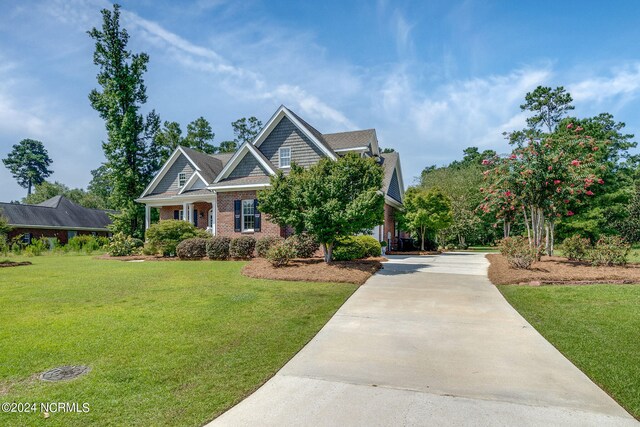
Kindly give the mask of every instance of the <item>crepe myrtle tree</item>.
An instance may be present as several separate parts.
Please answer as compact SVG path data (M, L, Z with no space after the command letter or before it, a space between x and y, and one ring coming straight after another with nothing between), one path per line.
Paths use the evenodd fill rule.
M548 254L553 256L555 223L559 218L573 216L575 211L581 207L586 199L594 196L597 185L604 185L604 180L600 177L607 167L597 160L597 153L611 142L600 140L584 134L582 127L570 123L565 126L570 132L556 133L539 137L530 137L526 143L520 143L508 157L495 161L491 168L483 172L490 185L479 190L487 194L479 209L487 213L493 211L498 219L516 210L522 210L531 245L538 249L544 242Z
M453 224L453 219L451 201L439 188L435 188L425 191L414 187L407 190L404 200L404 210L399 213L398 218L401 228L405 229L418 237L421 242L421 250L425 251L425 239L430 234L437 235L439 231L445 229Z
M258 193L259 208L273 222L283 227L290 226L298 233L306 232L319 242L323 250L325 263L332 260L335 242L341 238L368 230L383 223L384 213L384 197L381 191L383 176L383 171L373 158L362 158L355 154L348 154L335 161L326 158L307 169L292 164L290 172L287 176L281 171L271 178L271 187Z

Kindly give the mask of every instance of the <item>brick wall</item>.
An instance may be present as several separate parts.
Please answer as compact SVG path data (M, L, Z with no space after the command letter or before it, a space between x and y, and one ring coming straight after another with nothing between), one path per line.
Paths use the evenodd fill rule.
M183 205L176 205L174 206L164 206L159 209L160 220L165 220L174 219L174 211L183 209Z
M216 229L216 235L223 236L235 237L246 234L252 235L256 238L267 236L281 236L281 230L279 226L267 220L263 213L261 220L261 231L253 233L242 233L234 231L234 200L256 199L256 191L233 191L231 192L219 192L217 195L217 208L218 206Z
M68 234L67 230L48 229L30 228L14 228L9 232L7 237L9 242L16 237L30 232L32 240L43 237L50 238L57 238L61 244L68 244ZM86 231L78 230L76 234L79 235L92 234L92 231ZM103 236L107 237L110 233L106 232L96 232L96 236Z

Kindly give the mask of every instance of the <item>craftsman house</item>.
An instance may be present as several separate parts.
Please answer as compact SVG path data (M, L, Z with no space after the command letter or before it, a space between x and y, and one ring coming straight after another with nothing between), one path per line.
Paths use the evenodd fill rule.
M349 152L377 158L385 173L382 191L385 196L384 224L370 231L379 240L394 240L398 235L394 214L396 210L401 208L404 190L399 157L397 153L380 153L375 129L326 134L322 134L286 107L282 105L266 124L254 140L240 146L235 153L209 155L186 147L177 148L137 201L146 205L146 227L150 226L151 208L159 209L161 219L175 219L188 221L201 228L209 230L213 235L234 236L242 234L253 234L257 237L268 235L284 235L285 231L262 216L257 205L256 192L270 186L270 177L279 169L286 171L292 163L305 167L315 163L324 157L335 159Z
M110 233L106 227L112 223L107 211L87 208L78 205L63 196L56 196L41 203L33 205L9 203L0 203L0 214L7 218L8 222L13 228L7 236L9 240L20 237L24 244L29 244L34 239L43 237L51 239L57 239L59 243L66 244L69 239L79 234L89 234L108 237Z

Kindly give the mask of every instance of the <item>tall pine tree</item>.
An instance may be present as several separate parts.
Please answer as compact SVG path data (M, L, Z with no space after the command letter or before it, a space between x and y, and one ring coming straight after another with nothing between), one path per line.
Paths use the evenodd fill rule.
M108 140L102 144L106 159L106 167L111 171L112 191L111 199L120 213L114 220L114 231L122 231L142 238L144 219L144 208L134 201L142 192L159 166L159 157L152 139L161 123L154 110L144 118L139 109L147 102L146 89L143 78L149 59L146 53L134 54L126 48L130 37L125 29L120 27L120 6L114 3L113 11L102 9L103 22L101 30L94 28L87 33L95 40L94 64L100 68L96 79L102 90L95 89L91 91L89 98L92 106L105 121Z

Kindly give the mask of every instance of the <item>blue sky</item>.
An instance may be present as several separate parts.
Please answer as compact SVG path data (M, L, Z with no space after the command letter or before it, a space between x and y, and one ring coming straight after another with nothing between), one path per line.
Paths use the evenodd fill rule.
M578 117L610 112L633 133L640 134L640 31L638 2L554 1L440 1L418 2L365 1L283 2L204 0L185 2L123 1L122 24L131 32L130 49L149 53L151 59L146 77L149 99L146 108L154 108L163 119L185 124L202 115L212 123L218 142L232 137L230 123L237 118L254 115L265 122L280 104L285 104L323 132L375 127L381 144L400 151L406 185L427 165L443 164L461 156L462 149L469 146L508 151L501 132L523 128L525 116L518 110L526 92L540 85L564 85L574 97ZM53 159L54 179L73 187L86 187L92 170L103 161L101 141L105 139L104 125L86 98L95 83L96 67L92 64L93 43L85 31L101 24L100 9L111 5L105 0L6 1L0 20L0 157L5 157L12 145L24 138L42 139ZM0 201L22 199L25 192L0 164Z

